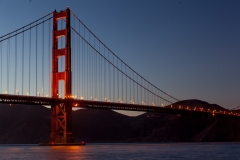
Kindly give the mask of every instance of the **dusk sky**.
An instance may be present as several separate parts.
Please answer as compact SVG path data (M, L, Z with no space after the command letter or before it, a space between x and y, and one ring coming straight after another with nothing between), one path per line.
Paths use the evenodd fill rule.
M149 1L145 0L52 0L0 0L0 36L4 35L25 25L55 10L65 10L68 6L88 28L120 58L140 74L159 88L180 100L193 99L197 99L217 104L223 107L230 109L240 105L240 8L240 0L153 0Z

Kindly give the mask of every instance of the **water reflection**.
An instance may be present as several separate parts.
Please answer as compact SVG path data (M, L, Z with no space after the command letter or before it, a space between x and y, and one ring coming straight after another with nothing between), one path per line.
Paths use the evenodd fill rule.
M88 144L85 146L48 146L26 145L0 145L0 159L24 159L28 160L37 159L51 160L60 159L66 160L71 159L71 160L88 159L98 159L102 160L109 159L131 159L135 160L144 159L238 159L240 150L240 143L159 143L153 144L135 143L133 144Z

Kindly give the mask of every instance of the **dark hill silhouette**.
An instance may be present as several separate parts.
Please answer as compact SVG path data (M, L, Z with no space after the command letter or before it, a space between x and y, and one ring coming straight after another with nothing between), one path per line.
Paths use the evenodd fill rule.
M199 108L204 108L206 111L207 109L216 110L218 111L223 110L221 111L228 110L216 104L210 104L207 102L199 100L193 99L191 100L183 100L176 103L174 104L178 106L180 105L185 107L189 106L187 107L196 108L194 107Z
M129 117L113 111L105 109L81 109L73 112L73 131L76 143L77 142L85 141L86 143L93 142L163 142L170 141L179 142L202 141L240 141L240 124L238 120L224 119L220 119L208 117L199 117L183 116L171 114L157 113L145 113L136 117ZM50 131L50 109L46 108L42 106L18 105L0 104L0 143L31 143L48 142ZM177 105L205 106L206 108L217 109L222 109L220 106L197 100L186 100L184 101L180 101Z

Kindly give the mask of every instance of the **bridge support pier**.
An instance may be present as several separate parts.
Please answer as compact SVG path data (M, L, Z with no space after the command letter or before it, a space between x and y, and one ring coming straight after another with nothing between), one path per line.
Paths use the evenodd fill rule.
M51 128L50 143L54 144L57 143L74 143L74 140L72 132L72 107L70 102L66 103L62 103L57 105L52 105L51 108L51 118L52 116L51 123Z

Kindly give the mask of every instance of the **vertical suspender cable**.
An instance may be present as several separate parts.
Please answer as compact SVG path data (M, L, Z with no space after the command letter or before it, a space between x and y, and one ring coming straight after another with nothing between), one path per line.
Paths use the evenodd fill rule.
M154 93L153 95L154 91L153 93L153 87L154 86L150 85L151 86L151 90L149 91L151 91L150 96L151 94L151 102L154 103L154 98L153 100Z
M96 53L95 48L96 50L95 45L95 37L93 37L93 46L94 44L93 55L94 58L93 67L94 65L93 72L94 70L93 74L93 78L92 76L94 83L93 82L94 86L95 87L93 87L95 92L93 94L94 98L97 98L96 91L97 90L96 85L96 76L94 75L96 75L95 71L96 65Z
M92 52L90 44L89 46L88 44L89 48L89 58L88 56L89 60L88 58L89 68L89 91L90 97L92 97L90 100L94 99L93 98L92 91L92 70L93 66L92 68L93 64L90 62L92 61L92 57L90 56L92 56L91 52ZM89 31L89 45L91 42L91 35Z
M82 90L81 85L81 76L82 70L80 69L82 69L81 65L82 65L80 62L82 58L81 49L82 45L81 47L81 37L79 37L79 63L78 61L79 65L79 86L78 91L79 89L79 95L77 96L81 97L81 88ZM79 22L79 33L81 33L81 25Z
M132 77L131 70L132 69L128 68L129 70L129 78L130 76L129 80L130 92L130 101L132 101L132 102L129 103L132 103L133 102L132 94L132 84L131 86L132 82L132 79L131 81Z
M86 54L85 47L85 43L87 42L84 41L83 44L84 42L83 51L84 51L83 54L83 96L85 92L86 94L85 88L85 84L84 86L85 82L85 52ZM84 40L85 40L85 26L84 28Z
M23 30L22 44L22 96L23 94L23 88L24 74L24 32ZM24 28L23 29L24 31Z
M106 95L106 61L104 58L104 97L106 101L107 96ZM105 58L105 45L104 47L104 56Z
M146 81L144 79L144 100L145 102L143 103L147 104L147 100L146 91L147 86L146 88Z
M141 97L141 103L143 103L142 90L142 86L143 86L142 82L142 78L140 76L141 80L141 85L140 89Z
M114 66L112 66L113 70L113 103L115 99L115 71L114 73L115 69ZM113 65L115 65L114 62L114 54L113 57Z
M79 78L80 72L80 65L79 67L80 63L80 38L81 37L77 36L77 49L78 47L77 56L78 56L77 59L77 64L76 62L77 66L77 88L76 86L77 90L77 95L79 95L79 91L80 87L79 84L80 78L79 80L80 76ZM80 32L80 27L79 29L79 34Z
M110 81L109 88L109 100L111 100L111 72L110 68L111 66L109 62L108 63L109 71L109 75L108 73L109 79L109 83ZM110 61L109 54L109 49L108 51L108 61L109 61Z
M76 58L75 57L76 51L75 47L76 45L74 43L76 43L75 36L76 38L75 34L73 34L73 38L74 42L73 40L73 45L75 45L71 48L73 48L73 56L71 57L74 57L73 61L73 65L72 65L74 69L74 72L76 68L75 67L75 62ZM72 79L73 81L73 86L75 86L76 79L75 81L76 74L74 74ZM75 17L73 20L73 26L75 30ZM76 89L75 88L77 87L73 87L73 94L74 94ZM61 29L63 29L62 26L62 18L61 21ZM61 64L61 70L62 68L62 60L61 62L60 66ZM61 40L61 48L62 46L62 38ZM62 84L61 86L61 91L62 89ZM66 62L66 59L65 60Z
M17 75L17 35L15 37L15 68L14 73L15 71L14 84L14 92L12 93L16 94L16 89ZM15 33L17 34L17 32Z
M138 74L137 77L137 84L138 82L137 87L137 104L139 104L139 100L138 87L139 84L138 79Z
M7 92L9 95L9 71L10 57L10 37L8 40L8 49L7 62Z
M126 76L126 104L127 102L127 74ZM127 66L125 64L125 68L126 72L124 73L127 73Z
M157 104L156 99L156 95L157 95L156 91L156 87L153 88L155 88L155 92L153 93L155 93L154 97L154 101L155 105Z
M44 98L44 18L43 20L43 31L42 44L42 95Z
M124 99L123 94L123 87L124 89L123 82L123 72L121 72L122 82L122 102L124 101L123 97ZM122 66L122 61L121 64L121 71L123 71Z
M97 98L96 91L97 91L96 82L97 77L96 70L96 64L97 66L96 59L96 53L95 48L96 50L95 43L95 36L94 39L94 47L93 51L94 55L94 73L93 71L94 75L93 73L94 77L93 79L94 81L94 86L93 84L95 93L94 94L95 98Z
M131 95L131 84L132 82L131 77L132 79L131 74L131 69L129 67L129 75L130 79L129 77L130 87L130 103L134 102L133 101Z
M78 94L76 95L80 96L80 75L81 71L80 73L81 69L80 67L82 66L80 66L81 62L80 64L81 56L80 51L81 47L80 43L81 45L81 40L79 36L78 37L78 53L79 57L78 62L78 71L79 69L78 76L78 85L77 92ZM79 24L79 34L80 32L80 22Z
M49 77L49 88L48 86L49 90L49 94L48 92L49 96L50 98L51 96L51 92L50 90L51 86L50 88L51 80L51 71L50 73L51 69L50 71L51 68L50 63L51 49L50 45L51 43L51 38L50 29L51 31L50 27L51 29L50 24L50 19L49 21L49 33L48 31L49 39L49 43L47 44L49 44L48 48L49 46L48 50L49 52L48 63ZM50 15L49 16L50 18Z
M73 48L75 48L75 52L74 56L75 54L75 59L73 61L75 60L75 71L74 69L75 77L75 83L74 87L75 86L74 88L76 88L75 91L74 95L75 94L78 94L79 87L78 84L79 78L78 80L79 76L78 75L79 69L78 65L79 63L78 59L79 61L79 36L76 36L76 41L75 39L76 43L76 46ZM75 23L74 26L75 30L77 30L76 25L75 27Z
M149 98L149 83L147 81L147 87L146 91L147 95L147 105L149 105L149 101L150 103Z
M36 97L37 95L37 91L38 93L37 88L37 27L39 26L36 26Z
M42 36L42 95L44 98L44 17L43 19L43 26L42 30L43 28L42 33L43 31Z
M102 74L100 74L100 73L102 70L102 58L103 57L99 56L99 63L100 61L99 65L99 78L100 85L99 88L100 86L99 91L100 100L102 100ZM99 54L100 52L100 41L99 43Z
M86 53L88 54L86 55L87 61L87 65L86 63L87 71L87 80L86 78L87 86L87 100L89 98L88 95L88 79L89 81L88 74L88 70L89 64L88 60L89 50L89 45L87 43L87 49L86 47L87 51Z
M30 27L30 32L29 45L30 43L29 48L29 91L28 92L30 96L30 85L31 87L30 82L30 76L31 62L31 24Z
M132 98L135 105L135 93L133 92L135 92L134 88L135 82L133 81L135 81L134 77L134 73L132 69L131 72L132 70L132 81L131 79L132 85Z
M92 64L91 67L92 74L91 77L92 84L91 85L91 91L92 101L94 99L93 88L93 76L94 62L93 64L94 58L94 50L93 52L94 49L89 48L92 50L91 54L92 52L91 57L91 59L90 59L92 63L90 64ZM90 41L90 43L91 43L91 42ZM95 46L94 45L94 47L95 47Z
M1 60L1 87L0 92L2 95L2 43L4 42L0 42L0 46L1 50L0 48Z
M98 71L97 71L99 76L97 77L99 78L98 80L99 84L98 82L99 85L98 86L98 90L99 98L98 96L99 101L103 100L101 98L101 78L100 74L101 66L101 58L99 54L98 56L98 62L99 60L98 67ZM100 43L98 40L99 47L98 51L100 54Z
M93 58L92 56L93 60L92 63L93 61L93 67L92 71L93 75L92 80L93 85L92 86L92 94L94 99L96 99L96 93L95 95L96 89L95 87L94 89L95 85L95 77L96 79L95 74L95 64L96 66L95 57L95 39L93 40L94 42L93 41L94 45L93 43L94 48L92 48L92 51L93 55L92 53ZM93 38L95 38L94 36Z
M84 94L84 88L83 90L84 86L84 80L83 82L84 78L84 73L83 75L84 71L84 62L83 64L84 60L84 42L82 38L82 64L81 62L82 66L82 78L81 76L82 82L82 98Z
M89 48L93 51L91 51L92 55L91 53L91 60L90 58L91 62L91 65L92 63L91 68L91 74L92 72L91 79L92 83L91 86L92 92L91 90L92 94L91 92L92 99L93 101L95 97L94 96L93 88L94 84L93 82L94 82L93 78L94 79L93 77L94 75L93 71L94 73L94 65L95 67L94 60L94 48ZM91 45L93 45L92 43ZM95 47L94 45L93 47Z
M118 92L118 103L119 101L119 94L120 90L119 89L119 71L117 69L117 84L118 90L117 88ZM118 63L118 58L117 61L117 68L119 68Z
M90 90L89 92L90 89L89 84L90 86L90 81L88 84L88 81L90 80L89 76L90 77L89 71L90 71L89 67L90 67L89 59L91 58L89 58L90 54L90 47L88 43L87 45L87 96L89 99L89 94ZM90 44L90 33L88 30L88 41Z

